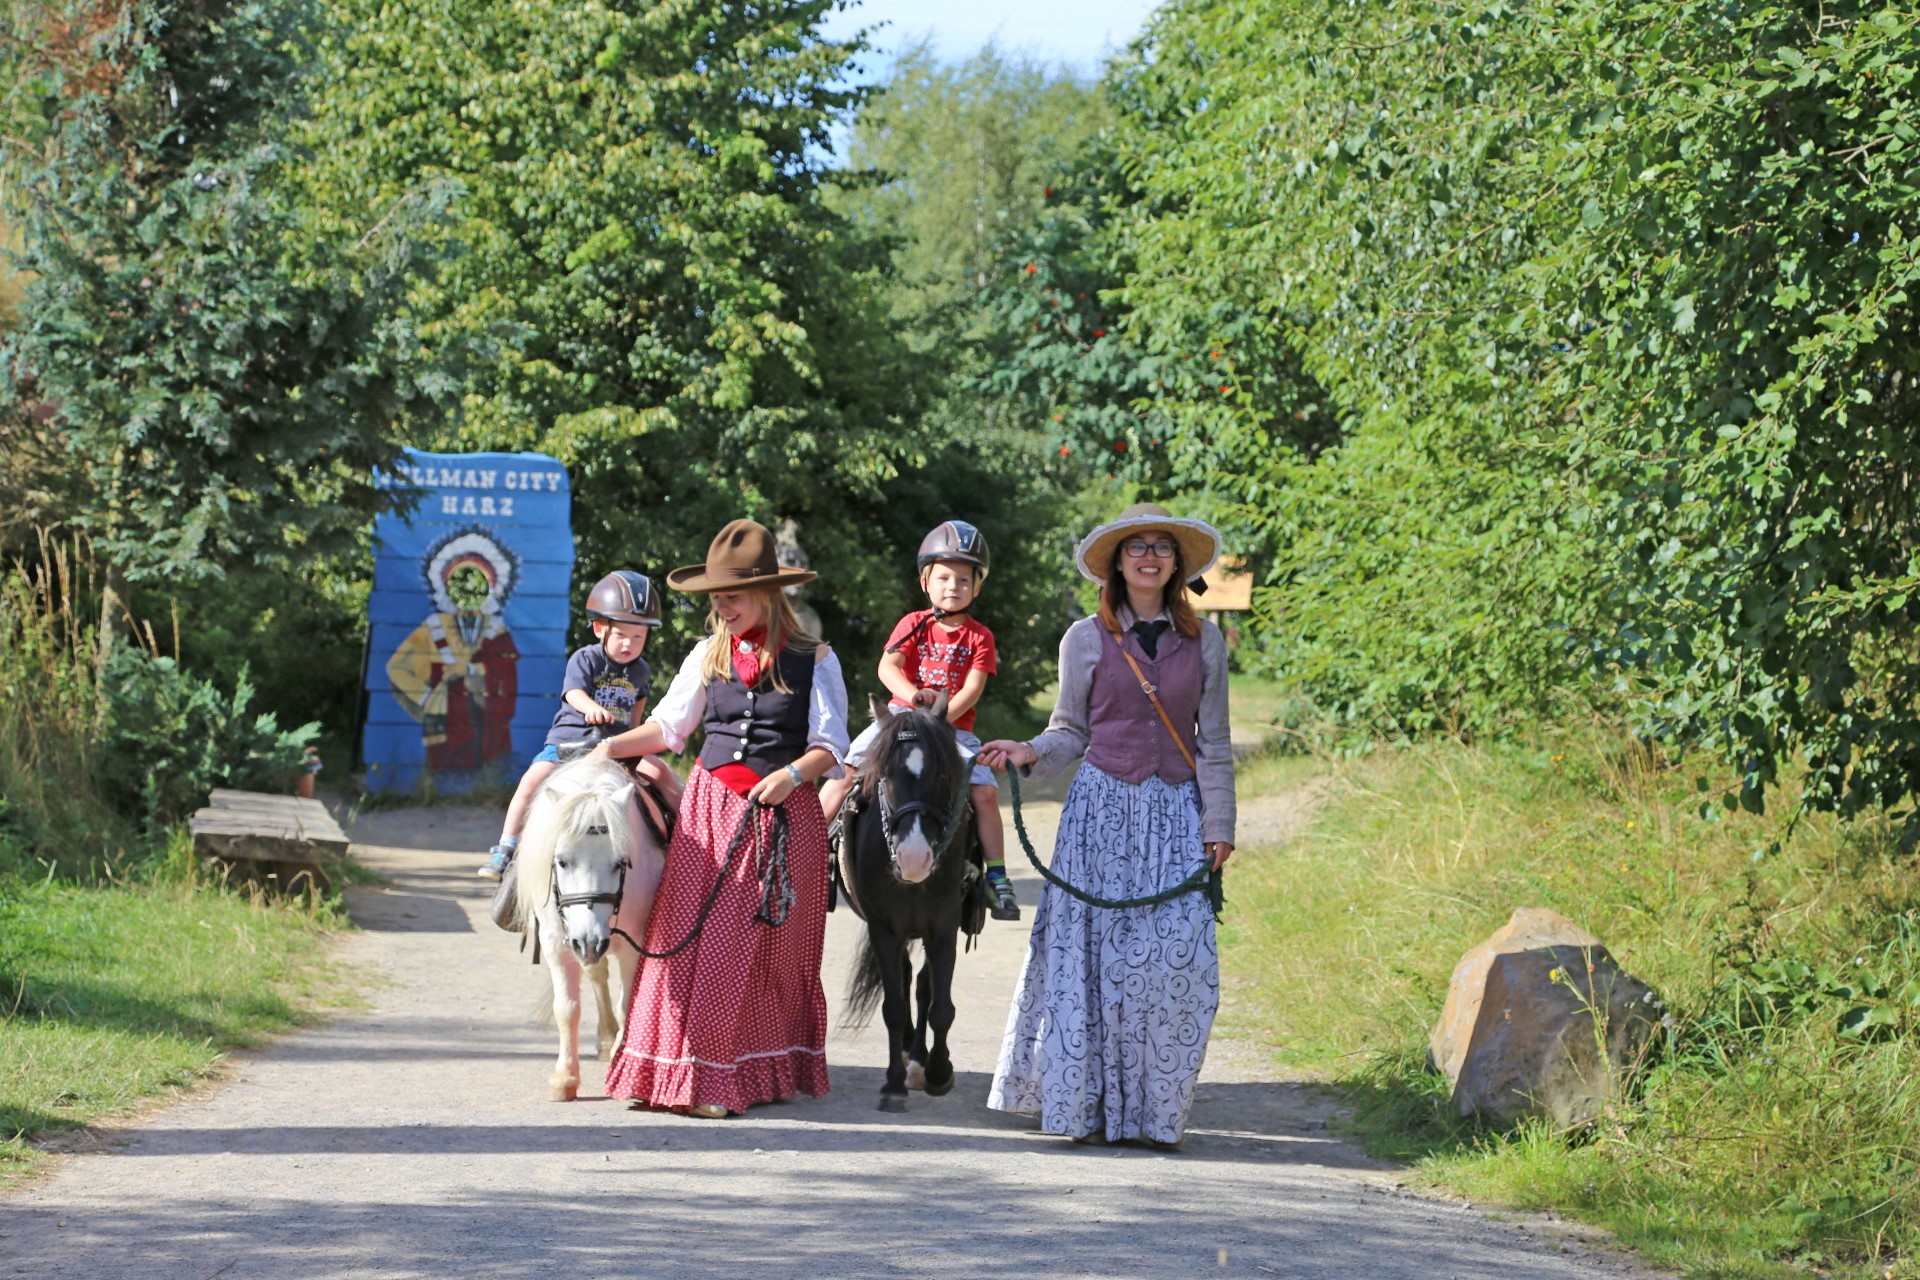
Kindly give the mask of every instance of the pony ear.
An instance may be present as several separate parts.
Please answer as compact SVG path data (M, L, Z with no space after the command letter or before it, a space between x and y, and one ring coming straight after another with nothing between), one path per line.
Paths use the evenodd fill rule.
M883 727L891 721L894 714L886 701L876 694L870 693L869 698L870 713L873 721L877 726Z
M947 719L950 699L948 693L943 690L938 693L932 706L928 713L943 721Z
M627 804L636 802L637 798L636 785L632 781L628 781L610 796L610 801L617 807L624 808Z

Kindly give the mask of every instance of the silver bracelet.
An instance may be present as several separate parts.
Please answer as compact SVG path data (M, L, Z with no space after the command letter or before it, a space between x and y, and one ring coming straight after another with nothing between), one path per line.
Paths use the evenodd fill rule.
M804 786L807 780L796 764L790 763L785 766L786 771L792 778L796 786Z

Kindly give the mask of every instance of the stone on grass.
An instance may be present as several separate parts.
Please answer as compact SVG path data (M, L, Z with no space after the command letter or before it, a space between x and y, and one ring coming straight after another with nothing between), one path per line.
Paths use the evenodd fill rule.
M1541 1116L1565 1128L1586 1123L1598 1116L1642 1062L1663 1009L1651 989L1622 971L1600 940L1556 912L1521 907L1503 927L1463 956L1454 971L1443 1013L1430 1038L1432 1064L1449 1078L1460 1114L1498 1125Z

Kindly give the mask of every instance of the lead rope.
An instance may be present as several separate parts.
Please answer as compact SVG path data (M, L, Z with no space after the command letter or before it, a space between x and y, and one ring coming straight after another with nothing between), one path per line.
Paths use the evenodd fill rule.
M787 820L784 808L774 807L766 856L761 870L762 898L754 917L776 928L784 923L794 898L787 866ZM767 807L749 800L730 843L723 865L689 933L676 945L661 952L648 951L635 939L616 926L611 931L623 938L644 958L667 959L686 949L701 933L750 831L758 835L758 815Z
M1108 909L1126 909L1158 905L1191 892L1204 892L1216 922L1223 917L1225 903L1222 872L1205 862L1179 884L1155 894L1125 899L1108 899L1091 894L1060 877L1039 859L1024 823L1021 801L1018 766L1010 766L1007 772L1015 828L1022 847L1029 861L1045 880L1077 899L1092 906Z

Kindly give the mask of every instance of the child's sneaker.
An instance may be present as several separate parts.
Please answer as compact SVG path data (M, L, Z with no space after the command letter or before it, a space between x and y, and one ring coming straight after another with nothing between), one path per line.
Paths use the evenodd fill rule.
M489 860L477 869L477 874L484 879L497 882L501 880L514 855L513 851L500 844L491 848Z
M987 886L993 897L993 904L989 909L989 914L996 920L1012 921L1021 919L1021 911L1012 887L1003 866L995 865L986 867Z

